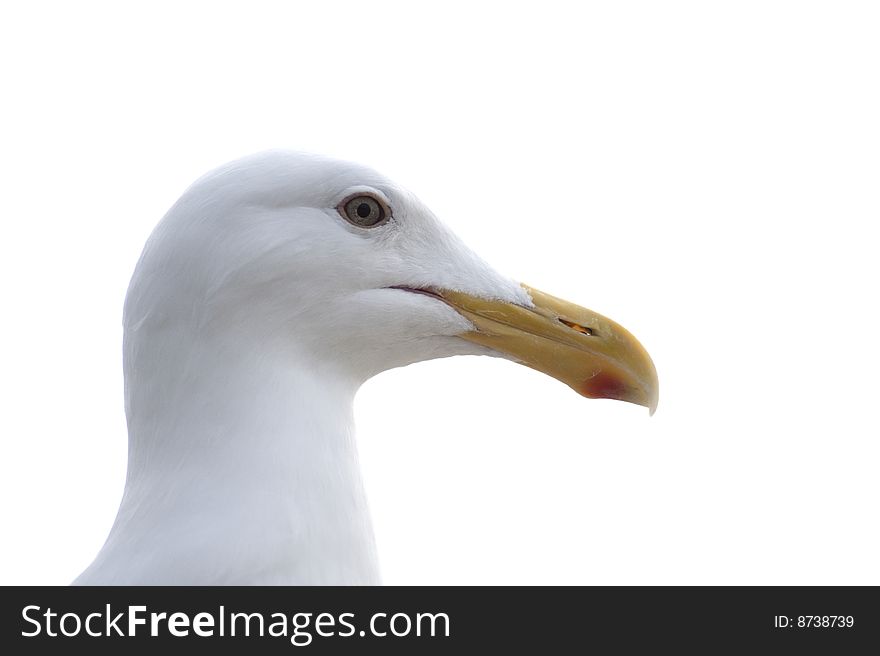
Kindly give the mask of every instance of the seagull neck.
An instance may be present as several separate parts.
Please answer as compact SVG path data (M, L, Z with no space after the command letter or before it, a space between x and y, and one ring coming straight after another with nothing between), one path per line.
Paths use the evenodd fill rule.
M358 384L317 363L285 351L267 352L264 342L260 348L225 348L225 341L209 341L166 350L162 358L144 358L142 352L126 363L126 406L129 424L129 465L123 501L105 551L116 545L137 556L127 566L141 582L244 583L326 584L375 583L378 578L373 535L363 488L353 430L352 401Z

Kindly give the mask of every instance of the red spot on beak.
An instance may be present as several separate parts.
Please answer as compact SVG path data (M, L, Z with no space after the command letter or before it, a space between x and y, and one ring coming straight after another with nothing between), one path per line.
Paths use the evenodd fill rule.
M583 382L578 391L585 397L594 399L601 398L620 400L627 400L629 389L626 384L614 375L604 371L597 372L597 374Z

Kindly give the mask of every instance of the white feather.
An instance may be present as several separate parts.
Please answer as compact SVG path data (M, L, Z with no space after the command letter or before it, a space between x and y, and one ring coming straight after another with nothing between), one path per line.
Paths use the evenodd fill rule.
M379 582L377 559L354 437L351 402L361 383L378 372L422 360L461 354L495 354L456 337L470 324L442 301L389 287L441 287L530 306L531 300L519 285L491 269L411 195L367 167L291 152L268 152L230 163L198 180L167 213L148 241L131 281L124 312L124 368L129 444L127 483L117 518L103 549L75 584L371 584ZM350 226L334 208L344 197L360 189L384 196L393 211L393 220L370 230Z

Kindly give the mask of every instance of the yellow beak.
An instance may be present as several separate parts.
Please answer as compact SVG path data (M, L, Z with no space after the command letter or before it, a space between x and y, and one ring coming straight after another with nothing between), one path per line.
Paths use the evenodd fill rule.
M434 292L474 324L476 330L465 333L461 337L512 357L523 364L560 380L585 397L615 399L646 406L653 415L658 403L659 386L655 367L648 353L632 334L615 322L599 314L523 285L533 300L535 307L529 308L501 301L482 299L459 292L440 290Z

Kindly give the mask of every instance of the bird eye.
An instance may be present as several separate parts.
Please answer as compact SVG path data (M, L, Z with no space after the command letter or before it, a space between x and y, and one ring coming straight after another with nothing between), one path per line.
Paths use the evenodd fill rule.
M384 202L373 196L365 195L357 195L343 200L337 208L342 216L351 223L357 226L367 228L375 227L383 223L390 217L391 213Z

